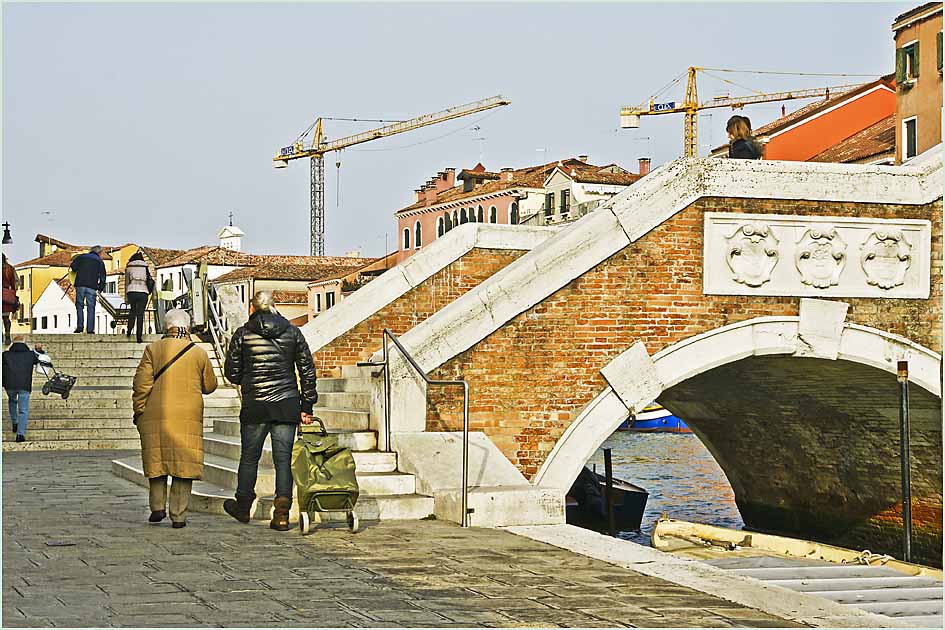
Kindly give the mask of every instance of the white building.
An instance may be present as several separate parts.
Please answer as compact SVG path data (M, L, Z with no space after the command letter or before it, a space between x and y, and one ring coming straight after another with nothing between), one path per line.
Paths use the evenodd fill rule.
M76 327L76 318L75 289L67 277L48 284L33 307L33 316L36 322L33 333L40 334L62 334L73 333ZM121 297L115 294L98 294L96 306L94 330L96 334L111 334L116 332L112 327L113 318L110 312L115 310L122 301Z

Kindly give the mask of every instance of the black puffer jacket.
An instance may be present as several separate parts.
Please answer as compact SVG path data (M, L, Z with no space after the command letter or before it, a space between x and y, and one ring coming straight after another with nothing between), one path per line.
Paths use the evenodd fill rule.
M8 390L27 391L32 391L32 378L34 366L38 363L37 355L23 342L14 342L8 350L2 353L2 383L4 388Z
M302 333L281 315L261 311L253 314L247 323L236 331L229 344L224 369L225 378L232 383L241 386L243 404L257 402L272 403L300 397L302 412L311 413L317 398L315 370L311 354ZM298 382L296 378L296 368L299 375ZM301 383L301 397L298 389Z

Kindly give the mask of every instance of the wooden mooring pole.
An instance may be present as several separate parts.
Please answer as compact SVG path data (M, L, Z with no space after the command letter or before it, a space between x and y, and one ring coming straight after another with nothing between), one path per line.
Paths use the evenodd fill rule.
M908 361L899 361L897 367L897 378L899 385L900 419L900 453L902 496L903 544L903 560L911 563L912 529L911 498L911 479L909 411L908 378Z
M605 469L606 497L605 495L608 523L608 529L609 533L612 537L616 537L617 533L613 505L613 479L612 468L611 449L607 448L603 449Z

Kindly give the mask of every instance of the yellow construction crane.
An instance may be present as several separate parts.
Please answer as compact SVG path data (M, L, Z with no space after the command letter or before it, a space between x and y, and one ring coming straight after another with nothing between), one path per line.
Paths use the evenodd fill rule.
M756 94L740 97L720 97L700 103L698 97L696 78L698 71L714 70L724 72L739 72L733 70L689 67L684 103L671 102L655 103L655 97L650 97L648 107L625 107L620 110L620 128L639 128L641 116L669 114L681 112L685 114L684 127L684 157L698 157L698 112L703 109L729 107L734 110L750 104L796 99L826 97L858 87L860 84L845 85L769 93L752 90ZM863 75L837 75L829 74L764 72L759 70L758 74L785 74L823 76L865 76ZM682 75L665 87L661 92L666 90L680 79Z
M314 256L324 255L324 166L323 157L327 153L381 138L387 137L510 104L512 102L500 96L496 96L409 119L330 141L325 139L323 129L323 118L318 118L314 124L314 130L311 146L304 148L304 138L308 129L291 145L281 148L278 155L273 158L275 168L286 168L290 160L310 158L311 222L310 253Z

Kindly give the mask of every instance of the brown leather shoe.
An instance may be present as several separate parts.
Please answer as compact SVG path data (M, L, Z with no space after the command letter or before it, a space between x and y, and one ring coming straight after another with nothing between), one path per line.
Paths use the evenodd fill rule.
M152 511L149 517L148 521L153 524L161 522L166 516L166 510L161 510L159 511Z
M289 531L289 514L292 504L292 497L276 497L274 501L273 516L270 524L270 528L279 531Z
M237 520L242 523L249 523L251 516L251 509L255 496L246 497L242 496L238 496L234 499L228 499L224 501L223 506L225 512Z

